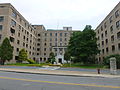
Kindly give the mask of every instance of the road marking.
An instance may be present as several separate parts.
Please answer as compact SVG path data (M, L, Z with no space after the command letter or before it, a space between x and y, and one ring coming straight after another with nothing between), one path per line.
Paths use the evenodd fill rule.
M59 84L67 85L71 85L84 86L97 87L110 88L120 88L120 86L113 86L103 85L89 84L84 84L70 83L59 82L49 81L45 81L37 80L23 79L18 78L4 77L0 77L0 79L4 79L15 80L25 81L32 82L39 82L46 83Z

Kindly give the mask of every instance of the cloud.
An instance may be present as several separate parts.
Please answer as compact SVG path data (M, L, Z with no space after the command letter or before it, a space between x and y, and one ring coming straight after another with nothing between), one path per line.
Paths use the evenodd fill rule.
M60 21L60 28L64 25L72 26L76 29L83 29L86 24L90 24L95 25L92 27L96 27L104 18L114 7L119 1L120 0L23 0L25 1L19 0L0 0L0 2L8 2L12 4L29 22L35 24L43 24L48 28L52 28L56 27L58 21L59 23Z

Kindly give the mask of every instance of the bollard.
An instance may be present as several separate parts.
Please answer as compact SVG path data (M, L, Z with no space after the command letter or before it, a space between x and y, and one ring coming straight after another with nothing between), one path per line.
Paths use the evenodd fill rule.
M100 69L98 67L97 71L99 75L100 73Z

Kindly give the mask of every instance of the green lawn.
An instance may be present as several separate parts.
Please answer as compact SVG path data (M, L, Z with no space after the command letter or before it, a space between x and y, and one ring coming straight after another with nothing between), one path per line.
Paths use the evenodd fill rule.
M78 63L72 63L71 65L69 64L62 64L64 65L60 67L71 67L75 68L73 67L82 68L92 69L101 68L106 68L106 67L102 65L92 64L87 65L89 64L85 65ZM14 64L8 64L6 65L15 66L32 66L41 67L45 65L56 66L58 65L54 65L46 63L34 64L30 64L20 63L16 63Z
M85 65L79 63L75 63L73 64L69 65L71 64L63 64L62 68L63 67L71 67L84 68L94 69L99 68L104 68L106 67L102 65L92 64L85 64L87 65L83 64Z
M30 64L20 63L16 63L14 64L7 64L5 65L16 66L33 66L40 67L44 65L49 65L44 63L36 64Z

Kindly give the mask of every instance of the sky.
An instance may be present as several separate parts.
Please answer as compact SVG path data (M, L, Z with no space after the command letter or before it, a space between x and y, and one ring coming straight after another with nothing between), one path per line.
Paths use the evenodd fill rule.
M29 23L37 25L44 25L46 29L62 29L62 27L67 26L69 27L70 26L75 30L83 30L86 25L91 25L93 29L95 29L109 13L119 2L119 0L0 0L0 3L11 3L26 19Z

